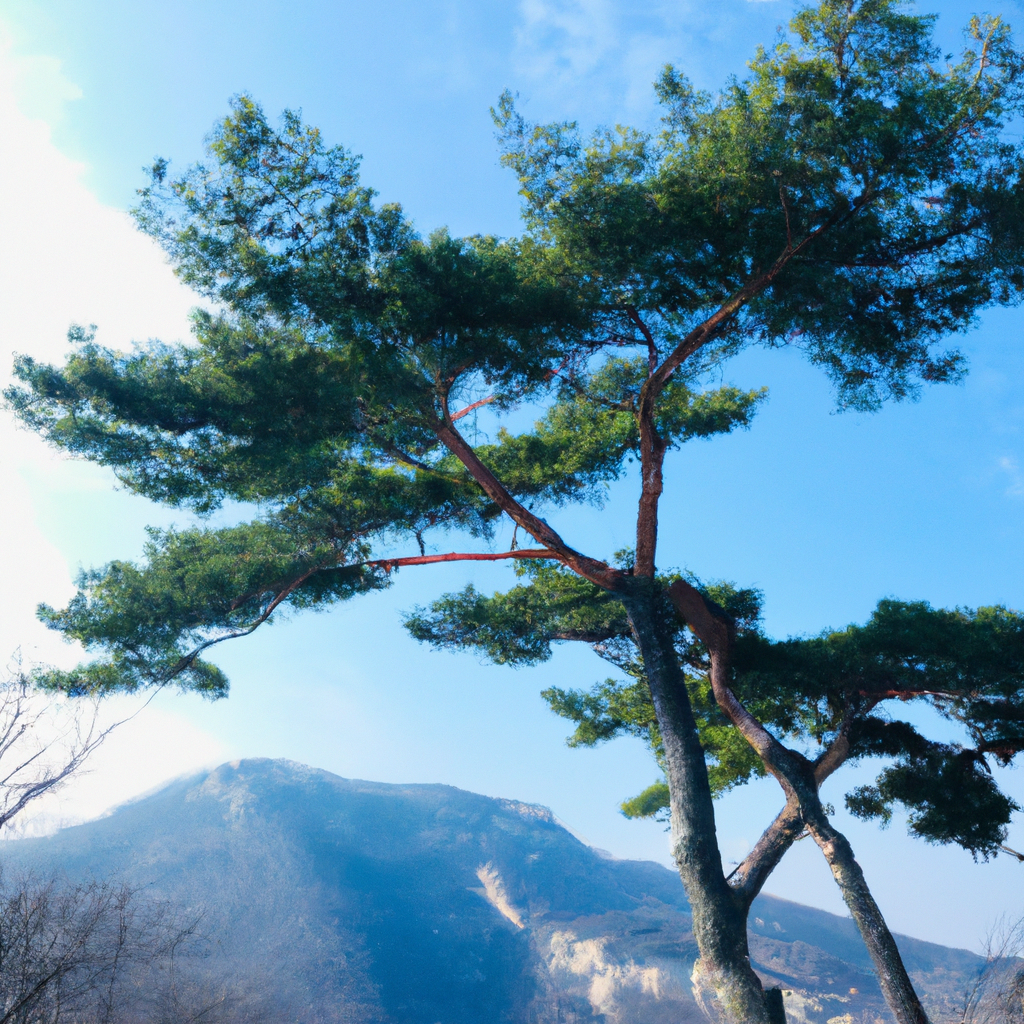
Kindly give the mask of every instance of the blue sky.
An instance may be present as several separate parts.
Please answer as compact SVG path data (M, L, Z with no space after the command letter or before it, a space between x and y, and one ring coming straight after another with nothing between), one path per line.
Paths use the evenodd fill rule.
M182 165L199 156L203 137L233 94L247 90L272 113L290 106L362 157L364 177L387 200L401 200L423 231L447 224L454 233L518 231L517 200L512 177L500 168L487 109L507 86L530 118L655 124L650 83L666 60L680 65L700 86L714 89L789 18L789 0L696 0L638 5L608 0L313 2L0 0L0 90L12 159L0 173L0 349L59 357L68 321L96 322L108 344L182 336L189 299L122 216L157 153ZM660 562L765 590L767 628L777 635L808 633L864 619L880 597L923 598L937 605L1024 604L1024 411L1020 311L995 311L962 341L972 364L967 382L870 415L836 413L825 379L791 352L750 352L729 366L729 381L772 389L750 432L690 445L670 460ZM402 572L392 590L324 614L284 622L218 655L233 680L233 696L217 705L166 693L120 731L86 779L51 813L74 819L198 765L239 756L288 756L356 778L434 782L543 803L591 841L620 855L667 859L667 837L658 824L626 822L615 807L656 776L641 747L624 739L591 752L565 749L566 725L549 714L537 693L552 682L585 686L609 673L585 650L564 650L539 669L513 671L427 651L401 632L399 612L472 579L482 590L508 584L506 569L451 567ZM20 581L2 598L4 655L20 643L27 656L64 657L30 622L36 600L64 601L75 567L138 554L145 524L169 522L168 513L114 489L107 473L54 458L4 423L4 575ZM924 938L973 947L1001 912L1024 914L1024 867L1005 858L976 866L967 854L908 840L898 823L885 832L840 815L881 903L896 928ZM612 491L605 509L572 510L555 518L574 544L603 555L626 545L636 489L629 480ZM728 796L719 807L725 859L740 857L780 804L774 782ZM790 854L767 888L781 896L844 911L818 852L804 842ZM940 14L939 38L950 49L972 8L960 2L923 5ZM1019 3L987 6L1024 23ZM1024 804L1024 784L1010 771L1007 786ZM1024 848L1024 824L1016 822L1009 843ZM839 806L844 779L826 795Z

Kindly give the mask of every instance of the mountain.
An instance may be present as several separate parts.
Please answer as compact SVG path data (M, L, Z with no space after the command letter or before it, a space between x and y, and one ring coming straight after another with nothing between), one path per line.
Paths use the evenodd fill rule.
M696 955L687 904L677 875L655 863L614 859L577 840L543 807L477 795L442 785L390 785L348 779L287 761L258 759L235 762L168 787L92 822L4 846L5 865L43 876L58 869L72 878L120 876L184 911L198 911L210 943L203 970L231 979L236 991L264 1006L258 1017L348 1024L548 1024L589 1021L610 1024L658 1024L702 1019L690 991L689 975ZM789 1020L819 1024L889 1019L853 921L766 895L760 897L751 914L752 957L766 982L783 986ZM904 960L936 1019L948 1017L983 961L970 953L901 936Z

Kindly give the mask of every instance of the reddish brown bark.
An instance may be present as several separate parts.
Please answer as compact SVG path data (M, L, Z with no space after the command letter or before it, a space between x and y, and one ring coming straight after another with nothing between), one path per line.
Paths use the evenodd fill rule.
M388 571L405 566L410 566L462 561L495 561L507 559L552 559L557 558L555 553L547 549L516 549L497 553L479 552L452 552L440 554L413 556L406 556L384 559L371 560L360 564L379 567Z

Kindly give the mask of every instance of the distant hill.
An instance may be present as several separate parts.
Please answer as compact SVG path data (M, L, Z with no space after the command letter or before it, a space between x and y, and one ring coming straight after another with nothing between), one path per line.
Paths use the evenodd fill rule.
M679 877L655 863L612 859L577 840L544 808L437 785L392 785L350 780L288 761L257 759L228 764L123 807L104 819L3 847L5 862L45 873L58 868L73 877L120 875L179 905L202 909L211 944L209 962L238 985L260 991L286 1019L354 1024L547 1024L590 1021L611 1024L666 1024L701 1019L687 980L697 953ZM751 914L754 964L767 982L783 986L790 1021L823 1024L838 1017L858 1021L889 1020L853 921L765 895ZM937 1020L947 1016L982 962L972 954L908 938L899 939L906 963Z

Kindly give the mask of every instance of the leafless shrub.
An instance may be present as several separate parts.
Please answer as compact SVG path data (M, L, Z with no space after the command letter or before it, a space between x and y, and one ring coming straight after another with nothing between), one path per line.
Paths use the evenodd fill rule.
M1024 959L1020 958L1024 950L1024 917L1015 921L1001 920L988 935L985 945L985 963L971 988L965 993L962 1011L957 1024L1024 1024Z
M256 964L244 964L210 955L216 943L200 929L201 915L192 911L187 918L168 903L147 897L143 891L128 885L109 882L73 883L65 880L22 878L9 883L0 877L0 1024L290 1024L295 1018L275 990L274 979Z
M20 878L11 882L0 878L0 1024L59 1024L63 1021L111 1024L131 995L131 978L185 948L195 933L196 921L183 925L166 905L142 899L137 888L109 882L73 883L55 879Z
M0 870L0 1024L213 1024L274 1020L270 1000L248 985L244 995L235 981L219 977L205 964L210 943L198 933L199 915L186 920L167 903L146 898L138 888L112 881L73 882L65 879L9 875ZM100 727L97 702L54 699L35 690L17 665L0 684L0 829L10 830L28 805L53 792L75 775L118 724Z

